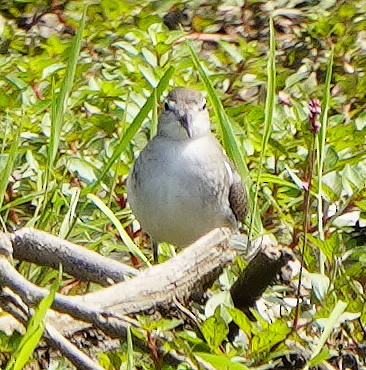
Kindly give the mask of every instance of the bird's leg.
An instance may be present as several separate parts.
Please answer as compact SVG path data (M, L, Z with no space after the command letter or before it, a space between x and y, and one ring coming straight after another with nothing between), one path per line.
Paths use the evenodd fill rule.
M158 243L154 241L152 241L153 253L153 260L155 264L158 264Z

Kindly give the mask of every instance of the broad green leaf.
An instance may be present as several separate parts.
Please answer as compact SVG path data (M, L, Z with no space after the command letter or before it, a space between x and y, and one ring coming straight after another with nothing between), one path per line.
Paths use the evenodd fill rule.
M270 352L272 348L285 340L291 331L291 329L288 324L279 320L277 320L270 324L266 324L262 323L262 331L258 328L256 333L253 328L253 335L251 344L253 353Z
M195 352L195 356L200 358L212 365L214 369L236 370L249 370L249 368L243 364L236 362L231 361L226 355L222 354L220 355L216 354L212 354L200 352Z
M229 331L228 325L226 323L220 316L220 309L219 306L216 310L214 315L203 322L200 327L202 333L207 343L214 349L218 347L226 338Z
M245 314L240 310L236 308L227 308L227 310L230 314L233 320L238 326L248 337L252 336L251 328L252 326L251 322Z

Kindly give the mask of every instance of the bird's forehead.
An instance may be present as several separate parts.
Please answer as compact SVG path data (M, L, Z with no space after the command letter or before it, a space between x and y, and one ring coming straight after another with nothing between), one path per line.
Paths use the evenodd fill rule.
M169 93L167 97L167 100L175 102L175 103L198 104L204 101L205 99L202 94L198 91L194 89L186 88L176 88Z

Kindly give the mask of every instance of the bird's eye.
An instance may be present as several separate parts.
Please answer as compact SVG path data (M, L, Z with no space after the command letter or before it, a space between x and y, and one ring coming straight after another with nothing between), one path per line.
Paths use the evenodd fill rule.
M176 106L176 102L175 100L167 99L165 102L164 107L166 111L174 111Z

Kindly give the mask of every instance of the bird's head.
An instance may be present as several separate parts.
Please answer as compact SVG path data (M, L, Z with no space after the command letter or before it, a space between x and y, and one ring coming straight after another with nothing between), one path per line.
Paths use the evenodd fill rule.
M158 134L164 136L171 138L175 140L194 139L207 135L210 131L210 124L208 112L206 108L206 101L201 92L194 89L181 87L173 90L169 93L166 99L164 110L159 118Z

